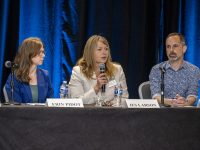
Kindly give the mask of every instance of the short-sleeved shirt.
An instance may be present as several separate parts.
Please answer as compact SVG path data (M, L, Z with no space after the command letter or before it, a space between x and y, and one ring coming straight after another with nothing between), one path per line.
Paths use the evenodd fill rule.
M166 62L163 62L154 66L151 71L149 76L151 92L153 98L156 96L160 96L161 90L161 72L160 68L161 66L165 68L164 79L164 97L167 98L173 98L178 94L183 97L187 99L188 96L192 96L197 97L198 93L199 82L200 78L200 71L198 67L186 61L183 61L183 63L181 67L177 70L174 70L169 63L169 61L164 61Z

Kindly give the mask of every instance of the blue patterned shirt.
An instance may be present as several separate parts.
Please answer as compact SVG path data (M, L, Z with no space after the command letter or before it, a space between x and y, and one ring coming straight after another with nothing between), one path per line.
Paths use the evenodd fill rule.
M171 68L171 66L168 61L165 61L165 62L155 65L152 69L149 76L151 92L152 93L152 97L159 96L161 95L161 86L160 88L161 82L161 72L159 68L160 66L164 66L165 70L166 70L164 74L164 97L172 99L173 98L178 94L183 97L187 99L188 96L192 96L197 97L198 93L198 88L199 84L198 83L200 79L200 71L198 67L186 61L183 61L183 63L181 67L176 71Z

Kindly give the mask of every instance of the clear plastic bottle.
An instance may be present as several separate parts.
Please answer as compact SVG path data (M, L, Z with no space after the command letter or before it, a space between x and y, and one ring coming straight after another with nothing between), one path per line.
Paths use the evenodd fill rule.
M63 81L60 87L60 98L68 98L68 86L67 81Z
M123 91L122 87L120 83L118 83L115 87L114 94L114 98L116 102L115 106L120 107L121 107L121 102Z

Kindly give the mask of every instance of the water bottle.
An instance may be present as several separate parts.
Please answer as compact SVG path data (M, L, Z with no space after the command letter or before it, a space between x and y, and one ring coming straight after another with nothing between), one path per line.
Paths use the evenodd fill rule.
M116 102L116 106L119 107L121 106L121 102L123 91L121 84L117 84L115 87L114 92L114 97Z
M60 98L68 98L68 86L67 81L63 81L60 87Z
M196 105L196 107L200 108L200 99L198 99L200 97L197 97L196 103L195 101Z

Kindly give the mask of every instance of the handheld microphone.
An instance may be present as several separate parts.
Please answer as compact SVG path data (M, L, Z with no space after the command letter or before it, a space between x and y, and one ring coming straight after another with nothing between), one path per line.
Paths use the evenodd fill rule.
M99 67L100 73L105 73L105 64L103 63L98 65L100 66ZM105 88L106 88L105 84L103 85L102 85L101 89L102 93L105 93Z
M6 61L5 64L6 69L7 68L11 68L14 69L19 68L19 65L15 63L10 61Z

